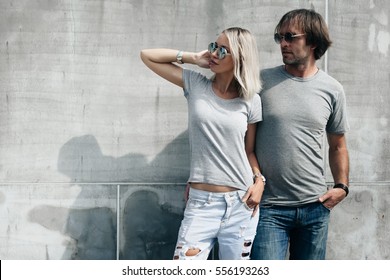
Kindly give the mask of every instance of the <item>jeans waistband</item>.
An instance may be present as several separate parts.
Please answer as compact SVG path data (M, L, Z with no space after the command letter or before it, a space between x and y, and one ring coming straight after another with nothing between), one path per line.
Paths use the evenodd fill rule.
M246 192L242 190L233 191L227 192L211 192L197 189L193 188L190 188L190 195L196 197L211 200L211 199L215 201L218 200L225 200L225 198L231 198L235 197L240 199L244 196Z

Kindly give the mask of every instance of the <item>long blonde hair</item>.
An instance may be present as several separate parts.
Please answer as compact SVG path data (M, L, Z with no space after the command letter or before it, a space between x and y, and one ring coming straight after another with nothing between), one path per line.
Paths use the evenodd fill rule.
M250 99L261 90L260 72L260 68L258 52L256 41L252 34L248 30L238 27L231 27L221 32L226 35L230 45L230 51L233 57L234 65L234 76L239 86L238 90L240 98Z

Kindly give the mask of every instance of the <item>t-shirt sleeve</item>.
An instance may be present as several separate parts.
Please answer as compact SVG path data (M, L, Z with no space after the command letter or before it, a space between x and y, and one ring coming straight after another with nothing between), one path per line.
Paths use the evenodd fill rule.
M201 84L203 79L206 77L199 73L189 69L184 69L183 67L183 89L184 95L187 99L189 95L189 94L194 91L194 86L195 88L198 87L200 83Z
M347 118L346 99L345 94L342 88L341 89L338 93L337 96L332 105L333 109L333 111L329 119L326 128L327 133L342 134L349 130L349 124Z
M183 78L183 92L185 97L188 98L189 93L191 85L190 78L191 72L188 70L183 68L182 72Z
M262 106L261 99L259 95L260 94L255 94L255 95L252 100L248 116L248 123L251 124L261 121L262 121Z

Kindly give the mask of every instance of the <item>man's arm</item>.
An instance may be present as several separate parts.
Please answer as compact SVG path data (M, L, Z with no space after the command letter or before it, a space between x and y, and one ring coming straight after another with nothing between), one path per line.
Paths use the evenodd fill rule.
M349 182L349 159L348 152L345 135L343 134L332 134L328 133L329 153L329 163L335 185L339 184L343 184L348 186ZM327 208L331 209L336 206L339 202L345 198L347 194L347 192L341 188L332 188L319 199Z

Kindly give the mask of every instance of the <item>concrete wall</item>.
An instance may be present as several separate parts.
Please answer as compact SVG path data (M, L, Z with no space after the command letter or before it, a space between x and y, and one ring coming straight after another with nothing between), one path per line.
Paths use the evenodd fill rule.
M351 127L348 139L351 162L351 194L333 211L330 225L328 259L390 259L389 215L390 191L389 91L390 85L390 48L389 3L383 0L334 1L243 1L227 0L223 1L95 0L3 0L0 4L0 259L171 259L184 204L183 192L188 170L187 108L181 90L152 74L139 60L139 51L144 48L163 47L200 51L226 27L237 25L250 29L258 39L262 68L281 64L279 49L272 39L274 27L281 16L288 10L301 7L314 8L327 18L334 45L319 65L342 83L346 90Z

